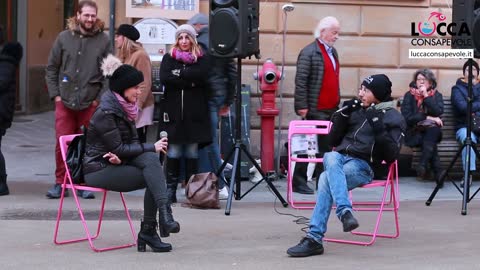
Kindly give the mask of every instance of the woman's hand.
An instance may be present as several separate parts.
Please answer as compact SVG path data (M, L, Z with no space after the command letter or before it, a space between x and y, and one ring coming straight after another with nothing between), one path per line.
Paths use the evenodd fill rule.
M420 95L426 98L427 96L428 98L428 93L427 89L425 85L422 84L418 86L418 89L417 89Z
M154 143L155 149L155 150L157 153L161 152L165 154L167 154L166 153L168 146L168 139L166 136L165 138L161 138L161 139Z
M116 155L110 152L109 152L104 155L103 154L103 158L108 159L108 160L111 164L115 164L116 165L121 164L121 162L120 158Z
M440 117L437 117L427 116L427 119L434 121L439 127L443 127L443 122Z

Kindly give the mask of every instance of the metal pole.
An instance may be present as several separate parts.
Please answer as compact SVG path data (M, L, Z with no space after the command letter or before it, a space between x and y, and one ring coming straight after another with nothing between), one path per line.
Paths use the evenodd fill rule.
M115 46L114 47L115 31L115 16L116 4L116 0L110 0L109 19L109 31L110 43L112 50L112 52L114 52Z

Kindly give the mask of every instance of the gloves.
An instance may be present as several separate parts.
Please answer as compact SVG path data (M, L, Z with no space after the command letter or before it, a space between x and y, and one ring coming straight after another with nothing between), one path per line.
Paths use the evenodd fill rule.
M346 109L342 110L342 113L346 115L350 115L353 112L361 108L361 104L359 100L355 98L343 102L342 108L347 107Z
M368 108L366 111L366 117L368 122L372 128L375 135L377 135L381 134L384 130L384 126L383 119L385 111L383 110L377 110L374 108Z

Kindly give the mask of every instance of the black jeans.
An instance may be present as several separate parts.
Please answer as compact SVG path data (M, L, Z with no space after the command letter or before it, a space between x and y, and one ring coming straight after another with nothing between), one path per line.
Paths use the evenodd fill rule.
M110 165L99 171L91 173L85 175L85 181L88 186L97 187L119 192L127 192L141 189L146 187L144 199L144 217L155 219L158 206L161 204L166 203L167 199L166 190L166 179L162 168L159 161L158 154L152 152L148 152L140 155L121 165Z

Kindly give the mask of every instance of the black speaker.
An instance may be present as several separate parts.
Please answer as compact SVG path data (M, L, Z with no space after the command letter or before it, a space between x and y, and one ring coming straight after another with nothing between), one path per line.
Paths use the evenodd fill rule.
M452 49L474 49L474 58L480 58L480 0L453 0L452 15L453 32L456 35L452 35ZM465 34L465 26L469 29L470 34Z
M217 57L226 58L244 58L254 55L259 59L259 0L210 0L209 33L210 54Z

